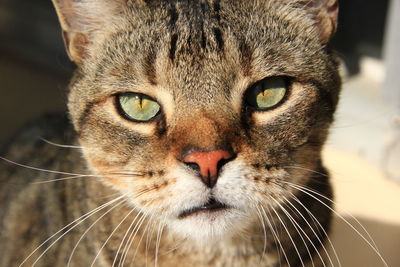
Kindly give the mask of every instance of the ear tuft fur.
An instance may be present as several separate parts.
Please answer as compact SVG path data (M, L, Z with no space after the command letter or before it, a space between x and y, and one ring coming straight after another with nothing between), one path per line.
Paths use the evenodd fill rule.
M320 34L320 38L322 42L327 43L335 33L337 28L338 15L339 9L339 4L338 0L301 0L297 2L301 7L309 9L313 16L315 23L318 28Z
M124 9L127 0L115 0L111 1L103 0L52 0L59 18L63 33L64 40L67 52L71 60L78 64L87 56L87 46L92 43L97 33L110 26L113 22Z

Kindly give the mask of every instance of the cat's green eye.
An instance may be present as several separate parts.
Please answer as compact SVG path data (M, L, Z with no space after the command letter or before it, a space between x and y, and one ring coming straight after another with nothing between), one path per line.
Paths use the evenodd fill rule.
M149 97L145 95L141 94L133 93L124 93L117 96L117 100L121 111L128 119L138 122L149 122L158 115L161 109L160 105Z
M276 106L282 102L285 97L288 90L287 87L287 80L283 77L271 77L273 78L268 78L261 81L257 83L248 90L245 96L245 100L247 105L257 110L261 111L270 109Z

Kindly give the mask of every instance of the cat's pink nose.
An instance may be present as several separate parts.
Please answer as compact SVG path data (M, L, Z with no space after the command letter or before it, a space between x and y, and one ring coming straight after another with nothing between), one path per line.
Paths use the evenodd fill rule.
M217 181L218 177L218 172L221 167L233 157L232 153L226 150L213 150L215 151L201 152L193 152L185 155L182 161L190 166L195 169L199 169L201 178L204 183L210 188L214 187Z

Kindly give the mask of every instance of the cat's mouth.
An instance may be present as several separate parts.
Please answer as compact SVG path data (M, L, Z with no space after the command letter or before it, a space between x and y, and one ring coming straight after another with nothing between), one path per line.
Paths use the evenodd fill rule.
M206 203L201 206L191 208L180 213L178 217L181 219L186 218L186 217L200 213L209 212L214 212L226 209L230 208L229 207L229 206L216 200L215 198L210 198L207 203Z

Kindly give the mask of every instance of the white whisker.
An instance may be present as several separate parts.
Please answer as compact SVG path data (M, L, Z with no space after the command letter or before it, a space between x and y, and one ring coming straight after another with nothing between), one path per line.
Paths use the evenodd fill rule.
M18 266L20 267L35 253L48 242L54 237L58 234L62 232L66 229L72 225L74 225L72 227L68 229L65 233L61 234L63 235L51 244L53 244L56 242L66 234L72 230L76 226L81 222L86 220L88 218L94 214L110 205L124 197L123 195L122 195L102 205L83 215L77 219L70 223L65 226L48 238L43 242L25 258L25 260ZM39 258L47 252L47 250L53 245L50 245L39 257ZM39 260L37 259L33 265L32 266Z
M285 182L285 183L302 192L308 195L316 200L329 209L333 212L341 219L352 229L369 245L381 260L383 264L387 267L388 267L388 265L379 251L371 236L365 228L353 215L349 214L362 228L366 233L368 236L372 241L372 243L366 238L349 222L341 215L321 200L319 199L315 196L310 193L311 192L333 203L335 203L333 201L326 197L320 194L319 193L304 187L291 183Z
M269 208L267 207L268 214L271 216L269 217L267 215L263 207L261 205L261 208L267 220L267 224L268 224L277 243L281 249L282 252L288 265L288 267L291 267L290 262L288 259L287 255L283 247L277 232L278 230L270 212ZM279 251L278 249L280 264L281 266L281 257ZM269 218L270 218L272 219L270 220Z
M0 159L14 165L25 168L33 170L38 171L49 173L61 174L65 175L76 176L84 175L82 174L73 173L57 171L44 169L30 166L18 163L0 156Z
M260 260L264 257L266 253L267 241L267 236L265 223L263 219L263 217L260 210L258 206L255 206L257 210L257 214L259 218L262 225L263 230L264 238L263 253Z
M302 228L300 225L286 209L280 203L276 201L277 205L281 206L280 207L287 217L291 222L299 235L301 238L305 246L313 266L315 267L315 264L312 256L307 244L301 234L302 233L311 244L311 245L314 249L318 255L321 260L321 261L325 267L326 267L326 265L323 258L320 254L314 243L313 243L311 239L307 234ZM323 246L323 244L321 241L321 245ZM312 229L311 226L310 229Z
M84 232L78 240L72 250L69 258L67 263L67 267L69 267L72 260L74 254L77 248L81 241L86 235L102 218L108 214L113 210L119 206L127 201L127 199L124 199L112 207L93 222Z
M41 137L39 138L46 143L57 147L66 148L79 149L83 149L83 147L81 146L68 145L58 144L50 141Z
M90 267L93 267L96 261L100 255L101 252L104 248L108 242L117 230L122 224L134 211L134 209L131 209L131 210L121 221L114 229L110 234L103 244L100 248L93 261Z
M336 259L339 265L339 267L343 266L342 265L340 261L339 257L335 248L329 236L329 235L321 224L311 211L298 199L295 195L291 193L292 197L298 204L302 206L317 224L318 229L322 230L322 231L326 237L332 249ZM329 257L331 265L334 266L331 259ZM311 226L310 227L311 229ZM325 251L326 253L326 250Z
M293 239L290 234L289 230L288 230L286 225L277 212L272 205L271 207L273 211L277 217L279 221L280 221L293 245L296 252L299 257L299 259L303 267L305 267L305 266L299 251Z
M147 217L147 214L143 213L142 214L142 215L131 232L131 233L128 238L126 243L124 249L121 259L121 260L118 266L120 267L124 267L123 266L126 260L129 250L133 243L135 238L141 227L143 223ZM147 206L149 203L146 205ZM143 237L144 233L142 236Z

